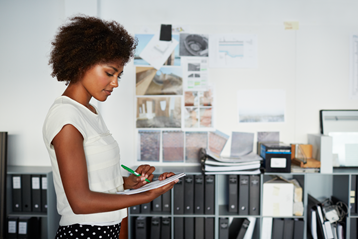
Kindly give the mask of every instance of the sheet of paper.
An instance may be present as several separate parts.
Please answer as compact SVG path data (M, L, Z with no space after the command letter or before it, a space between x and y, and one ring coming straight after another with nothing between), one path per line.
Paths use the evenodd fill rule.
M209 36L204 34L205 35L186 33L180 33L180 49L179 53L181 57L185 56L194 57L192 56L206 57L208 56L209 40Z
M217 68L258 68L257 39L257 35L241 34L216 34L214 35L210 35L209 45L210 67Z
M138 150L137 157L138 161L154 161L159 162L160 144L160 130L139 130L138 133L138 141L137 152Z
M150 183L146 184L140 188L131 190L127 190L122 192L117 192L117 194L129 195L144 192L161 187L180 178L185 176L187 174L183 173L180 173L165 179L165 180L160 181L158 179L157 181L153 181Z
M197 90L204 91L208 90L208 64L209 58L207 57L183 57L182 56L181 61L183 72L184 90L188 90L192 91Z
M185 128L189 128L193 129L198 128L214 128L214 123L213 118L214 120L213 101L213 91L214 90L210 89L206 91L188 91L184 92L184 111L183 115Z
M136 128L181 128L181 122L182 118L181 114L182 110L182 97L178 96L160 97L152 97L149 96L145 97L137 97Z
M163 159L163 162L183 162L184 160L184 132L182 131L163 131L162 134Z
M218 130L214 131L216 132L209 132L209 138L208 142L209 150L215 154L220 155L227 142L230 136Z
M177 45L178 45L178 41L174 38L172 38L172 41L160 41L159 38L159 34L155 34L139 55L139 56L147 62L152 66L157 69L160 69L168 58L172 53Z
M358 34L354 34L351 36L350 57L350 87L349 91L350 93L350 97L354 99L358 99Z
M238 106L239 123L251 123L258 122L256 123L269 122L285 122L286 93L285 90L277 89L254 89L252 90L239 90L237 94Z
M142 66L136 66L136 95L182 95L183 91L182 68L174 66L163 66L158 70L153 67L147 66L148 67Z
M293 215L293 201L294 185L290 183L264 183L263 188L263 211L262 215L270 217L287 217Z
M207 143L208 133L206 132L185 132L185 141L186 145L185 150L185 161L189 163L200 163L199 156L199 152L201 148L207 148Z
M138 41L138 44L135 51L134 60L134 65L147 66L151 65L145 60L140 57L140 55L145 48L146 48L148 44L154 36L156 34L152 33L148 33L150 32L154 32L150 30L146 31L141 31L144 33L138 34L134 34ZM171 66L180 66L181 62L179 54L179 44L177 44L177 45L174 50L169 56L165 62L164 65ZM178 42L179 42L179 34L172 34L172 39L174 39Z
M246 155L252 152L253 150L254 137L254 133L238 132L232 132L231 153L230 155L234 157L238 157Z

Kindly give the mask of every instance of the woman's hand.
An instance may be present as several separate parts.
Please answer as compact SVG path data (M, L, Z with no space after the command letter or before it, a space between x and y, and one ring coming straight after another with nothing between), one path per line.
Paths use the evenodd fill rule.
M154 177L152 173L154 172L155 168L155 167L148 165L141 165L134 171L140 174L142 176L138 176L138 177L133 174L126 178L124 178L124 189L134 189L139 188L148 183L145 181L146 177L149 181L152 181L153 177Z
M164 172L166 173L162 173L159 177L160 182L161 181L174 175L176 175L172 172ZM177 183L179 180L177 179L173 182Z

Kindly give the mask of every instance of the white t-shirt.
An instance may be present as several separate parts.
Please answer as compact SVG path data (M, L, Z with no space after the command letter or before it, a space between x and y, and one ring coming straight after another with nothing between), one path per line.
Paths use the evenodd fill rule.
M53 145L51 143L53 139L61 130L65 125L70 124L74 126L82 135L84 139L83 143L87 166L89 186L91 191L107 193L113 193L124 190L123 185L123 178L120 171L120 159L119 146L110 133L97 109L96 108L97 115L84 106L71 98L64 96L57 98L47 114L43 127L43 137L45 144L50 156L53 172L54 185L57 197L57 210L61 216L60 225L64 226L78 223L80 224L107 225L119 223L127 216L127 209L123 209L115 211L91 214L74 214L70 206L64 191Z

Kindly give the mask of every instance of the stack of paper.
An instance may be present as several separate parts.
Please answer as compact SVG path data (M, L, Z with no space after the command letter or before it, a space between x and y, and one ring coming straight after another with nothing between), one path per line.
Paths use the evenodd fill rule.
M202 165L203 171L208 172L211 174L260 174L260 169L262 158L256 154L252 153L243 156L237 157L226 157L218 155L214 153L208 149L205 149L206 155L205 159L202 159Z

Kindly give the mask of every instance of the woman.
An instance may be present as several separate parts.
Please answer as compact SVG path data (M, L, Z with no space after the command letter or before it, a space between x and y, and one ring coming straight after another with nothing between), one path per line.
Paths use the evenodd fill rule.
M138 177L131 175L123 179L120 172L119 151L117 142L113 139L97 109L89 103L92 97L100 101L104 101L111 95L113 90L118 87L123 68L133 55L137 43L120 24L101 20L93 17L78 16L70 19L70 22L60 28L54 41L49 63L53 68L52 76L57 77L57 81L66 81L68 85L62 96L57 98L48 113L43 128L43 138L50 156L57 199L57 208L61 218L56 238L118 238L122 219L126 217L128 207L149 202L171 189L177 181L171 183L157 189L134 195L119 195L115 192L141 187L146 183L145 178L152 180L155 168L148 165L141 165L135 170L142 175ZM175 173L162 173L158 180L162 180Z

